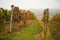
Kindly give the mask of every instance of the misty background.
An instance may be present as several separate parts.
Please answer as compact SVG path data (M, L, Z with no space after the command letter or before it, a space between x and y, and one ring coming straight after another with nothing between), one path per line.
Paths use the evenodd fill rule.
M38 19L41 19L43 15L43 13L45 9L31 9L29 10L35 13L36 16L37 14ZM60 9L49 9L49 17L52 17L58 13L60 13Z

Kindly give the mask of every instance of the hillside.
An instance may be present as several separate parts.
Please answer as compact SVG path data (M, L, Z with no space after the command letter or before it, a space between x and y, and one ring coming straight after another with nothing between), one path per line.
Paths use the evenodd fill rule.
M46 34L45 36L44 34L44 30L45 32L44 27L44 20L45 22L44 18L43 18L39 20L38 19L36 14L35 13L35 12L30 11L32 10L24 10L20 9L17 7L15 7L13 12L12 21L12 29L11 30L12 30L10 33L10 28L11 16L11 10L7 10L2 8L0 8L0 40L45 40L44 36L45 37L46 36L46 40L58 40L56 39L60 40L60 23L59 25L60 21L60 13L54 13L57 14L51 17L52 18L49 17L47 25L46 24L47 30ZM47 16L48 16L48 15L47 14ZM43 21L42 22L42 20L43 20Z

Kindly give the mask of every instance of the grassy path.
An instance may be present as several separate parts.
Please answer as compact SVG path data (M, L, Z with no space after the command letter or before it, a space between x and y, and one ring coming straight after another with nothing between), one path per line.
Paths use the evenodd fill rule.
M25 26L27 27L23 29L18 35L10 37L11 40L35 40L35 38L34 38L37 33L40 32L41 32L42 28L40 23L34 23L30 25Z

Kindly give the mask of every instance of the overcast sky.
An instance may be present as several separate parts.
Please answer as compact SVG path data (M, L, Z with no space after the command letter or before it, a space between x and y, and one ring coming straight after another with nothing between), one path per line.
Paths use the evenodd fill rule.
M22 9L34 9L47 8L56 9L60 9L60 0L0 0L0 7L2 7L6 9L12 9L10 7L13 3L16 7L17 6Z

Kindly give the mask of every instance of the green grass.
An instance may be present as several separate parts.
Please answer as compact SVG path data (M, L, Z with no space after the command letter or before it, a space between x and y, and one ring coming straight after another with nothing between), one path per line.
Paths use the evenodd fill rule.
M11 39L9 40L35 40L34 36L38 33L42 31L42 28L40 23L34 23L30 25L28 25L17 35L13 36L9 36L9 39L7 40Z

